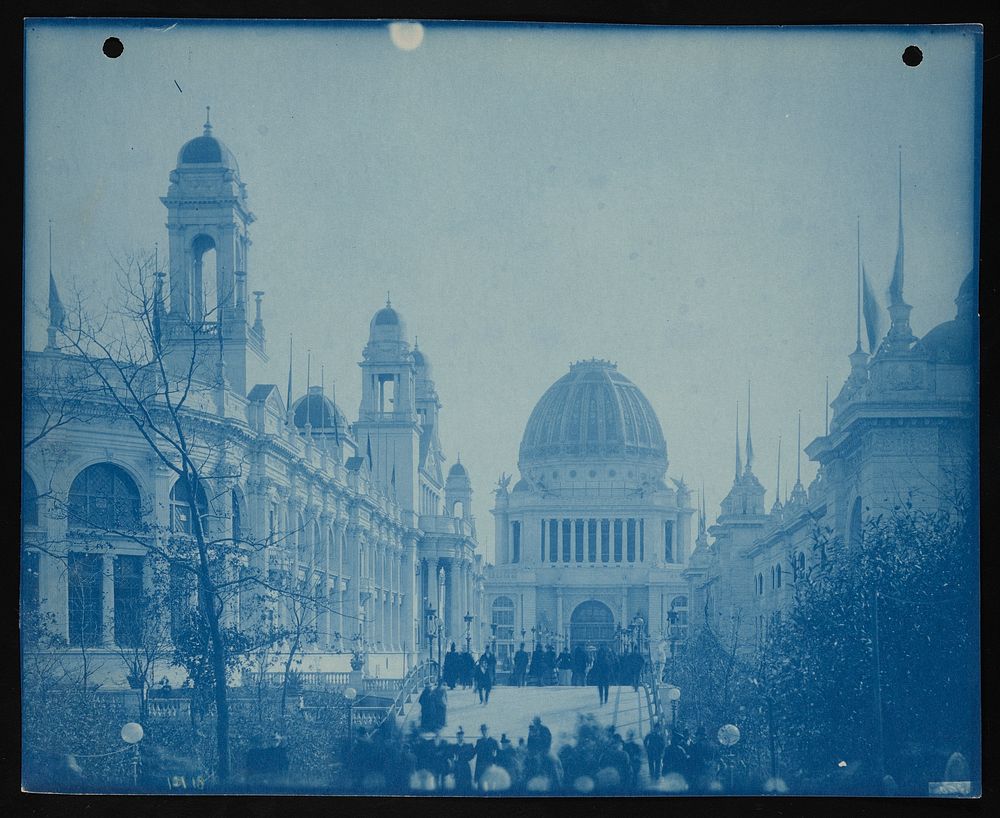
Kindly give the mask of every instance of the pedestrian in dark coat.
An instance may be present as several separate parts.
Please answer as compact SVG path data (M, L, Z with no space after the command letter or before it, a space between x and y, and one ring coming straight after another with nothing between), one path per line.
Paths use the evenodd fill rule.
M488 645L480 658L481 660L485 659L487 670L489 674L489 687L492 688L495 684L497 659L490 646Z
M434 720L432 730L440 730L446 725L447 717L447 694L443 681L439 680L438 684L432 693L432 699L434 704L433 711Z
M471 763L475 755L475 747L470 743L465 742L464 732L460 726L456 735L457 742L454 746L454 770L456 789L461 792L466 792L472 790L472 770Z
M663 771L664 775L675 774L684 775L687 770L688 757L683 745L682 739L676 731L672 731L669 742L664 750L663 761Z
M434 695L429 683L426 683L421 693L418 698L418 703L420 707L420 718L421 730L427 732L433 732L436 728L437 717L434 712L435 708Z
M541 643L536 643L531 655L528 673L529 677L537 680L540 686L543 682L543 676L544 652Z
M442 671L442 678L449 689L453 690L458 680L459 672L459 656L456 651L456 644L452 642L448 651L445 655Z
M461 683L464 690L474 685L475 677L475 661L471 654L468 650L464 650L460 655L460 663L459 661Z
M500 738L499 748L496 764L506 770L511 779L512 789L519 789L522 773L520 767L520 762L516 751L505 732Z
M527 749L529 753L534 752L539 752L547 755L551 751L552 737L550 729L542 723L540 716L536 715L529 726L528 732Z
M643 754L643 748L636 739L635 730L628 730L623 747L628 756L630 761L628 787L633 790L638 789L640 767Z
M490 670L490 662L485 652L481 657L477 666L476 683L479 699L481 704L487 704L489 700L490 692L492 688L492 680Z
M529 659L529 655L524 648L524 643L520 643L518 650L514 655L513 664L513 682L516 687L523 687L525 683L525 678L527 671Z
M619 781L619 788L626 789L631 778L630 759L624 748L624 742L620 735L615 734L611 743L601 754L598 764L599 768L611 767L618 773Z
M590 673L591 682L597 686L599 695L599 703L602 705L608 701L609 689L612 671L611 656L609 651L606 646L602 646L599 650L596 656L592 667Z
M475 757L476 761L475 774L475 779L477 786L485 770L491 765L495 764L497 756L499 752L499 746L496 740L489 736L489 727L485 724L481 724L480 729L481 737L477 740L475 748Z
M647 758L650 779L654 784L659 780L662 771L663 755L666 744L666 737L663 725L657 722L650 733L645 737L644 742Z

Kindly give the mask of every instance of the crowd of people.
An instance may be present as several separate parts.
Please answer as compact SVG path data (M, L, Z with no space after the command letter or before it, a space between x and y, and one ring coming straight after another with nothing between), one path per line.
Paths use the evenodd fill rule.
M640 741L634 730L626 730L624 736L613 726L601 727L591 715L580 715L574 742L554 748L551 730L536 715L528 727L526 737L492 736L488 724L480 724L476 738L468 738L460 725L451 742L439 730L431 732L413 725L405 736L398 723L388 720L357 738L351 749L348 768L351 790L365 792L450 792L455 794L522 793L620 793L650 790L709 792L718 787L717 749L700 727L692 737L683 729L670 730L660 722Z
M511 685L522 687L528 684L549 685L560 683L558 674L564 673L565 682L573 686L593 685L599 687L599 695L602 702L606 700L606 688L613 684L626 684L638 689L642 672L647 662L638 650L627 649L620 656L613 653L606 645L593 652L578 644L570 651L564 648L557 656L554 645L543 647L539 642L530 654L525 649L525 643L520 643L512 661Z

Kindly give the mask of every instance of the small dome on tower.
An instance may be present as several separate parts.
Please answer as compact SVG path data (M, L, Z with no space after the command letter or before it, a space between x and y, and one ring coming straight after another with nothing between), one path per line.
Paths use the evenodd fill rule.
M404 342L407 336L405 324L401 315L391 306L391 302L387 301L386 306L377 311L371 320L370 329L370 341L383 341Z
M449 479L453 477L460 478L464 478L468 479L468 474L464 466L460 462L456 462L449 470L448 475Z
M415 342L414 347L411 354L416 368L420 377L426 378L430 378L432 373L432 367L429 359L423 351L419 349Z
M178 166L189 165L201 165L205 164L220 165L224 168L239 171L238 165L235 158L229 149L219 140L212 135L212 127L209 119L204 126L203 135L190 140L182 146L177 159Z

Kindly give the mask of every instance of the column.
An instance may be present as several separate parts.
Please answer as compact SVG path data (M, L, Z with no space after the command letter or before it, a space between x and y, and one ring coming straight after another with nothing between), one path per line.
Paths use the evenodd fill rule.
M557 636L557 640L561 640L563 634L564 620L564 603L563 590L561 587L557 587L556 591L557 595L557 621L556 626Z
M416 545L415 540L408 538L404 541L401 565L401 608L400 612L401 624L401 648L407 652L407 666L412 667L416 660L417 647L414 642L420 629L414 629L414 603L416 583L416 570L415 559Z
M466 566L465 579L465 585L467 604L467 609L469 613L475 615L475 605L473 587L473 564L469 562ZM470 632L475 628L477 628L479 619L475 619L470 627Z
M100 558L102 574L101 580L102 592L102 645L114 646L114 555L105 555Z

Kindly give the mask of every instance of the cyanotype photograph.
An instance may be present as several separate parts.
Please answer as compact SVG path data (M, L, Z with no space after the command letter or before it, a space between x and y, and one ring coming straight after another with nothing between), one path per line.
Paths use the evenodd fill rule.
M980 25L734 28L387 21L26 19L20 590L21 787L26 793L267 794L490 797L981 796L979 377L979 235L982 32Z

